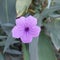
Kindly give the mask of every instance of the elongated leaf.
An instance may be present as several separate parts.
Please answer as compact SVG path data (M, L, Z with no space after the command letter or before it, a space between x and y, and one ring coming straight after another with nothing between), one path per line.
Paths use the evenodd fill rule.
M38 20L38 25L41 26L42 24L42 20L47 17L49 16L54 12L58 10L60 10L60 6L55 6L51 7L49 9L47 8L45 8L43 12L40 14L38 13L34 15Z
M22 53L20 51L12 49L7 49L6 51L7 53L17 55L21 55Z
M53 43L57 50L59 50L60 48L60 39L55 35L56 34L50 33L51 38Z
M16 0L0 0L0 20L1 24L6 23L15 23L16 15L16 9L15 8Z
M23 53L24 57L23 55L24 59L25 60L30 60L29 56L29 52L25 45L26 44L22 44Z
M57 50L59 50L60 48L60 18L59 20L57 19L51 22L52 23L47 23L46 26L47 30L50 34L52 41L54 44Z
M50 38L46 35L45 34L43 31L40 35L39 40L38 46L39 50L38 49L39 53L39 60L57 60L55 54L54 50L53 49L52 44Z
M16 0L17 2L16 1L16 5L17 17L18 17L22 15L24 11L28 9L32 1L33 0Z
M6 40L4 40L0 42L0 46L5 46L6 42ZM18 41L14 41L16 40L12 41L8 47L13 44L18 43L20 42Z
M4 60L4 58L2 54L0 52L0 60Z
M8 49L10 45L16 43L20 42L19 41L15 41L14 37L13 39L10 32L10 34L9 33L8 37L5 44L4 51L3 51L4 53L7 49L7 47Z
M48 0L48 5L47 7L49 10L51 2L53 0Z
M11 30L12 27L11 26L9 27L5 27L4 24L7 25L8 24L12 25L10 24L15 24L16 14L15 3L16 5L16 0L0 0L0 21L2 28L7 34L8 35Z
M60 7L60 0L53 0L53 5L59 5Z
M5 32L8 36L11 31L12 27L13 26L6 26L2 25L2 28L4 32Z
M14 56L16 57L10 56L11 58L11 60L22 60L21 56Z
M1 41L0 44L0 46L5 46L5 42L7 41Z
M59 18L60 16L60 14L52 14L48 16L51 16L49 17L55 18Z
M36 18L37 18L37 23L40 27L42 25L42 21L41 17L39 13L37 13L33 16Z
M29 44L29 48L30 60L39 60L38 53L38 37L36 38L34 38L32 42ZM42 24L42 20L40 18L40 14L38 13L33 16L37 18L37 22L39 22L37 24L41 26Z
M30 60L39 60L38 51L38 38L34 38L32 42L29 44L29 48Z
M0 39L4 39L8 37L6 36L0 36Z
M60 10L60 6L56 5L58 6L53 6L48 9L46 9L41 13L43 14L41 14L43 18L47 17L48 16L52 13L56 11Z

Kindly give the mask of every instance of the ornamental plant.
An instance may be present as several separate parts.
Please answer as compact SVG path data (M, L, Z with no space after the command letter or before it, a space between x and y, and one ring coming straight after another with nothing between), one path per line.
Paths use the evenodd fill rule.
M58 60L60 57L60 52L59 54L60 48L60 0L0 0L0 60Z
M32 37L37 37L39 34L41 30L41 28L37 26L36 27L37 21L37 19L32 16L28 16L27 18L23 17L22 17L18 19L16 19L16 25L12 30L12 36L15 38L21 38L22 42L24 43L28 43L32 42Z

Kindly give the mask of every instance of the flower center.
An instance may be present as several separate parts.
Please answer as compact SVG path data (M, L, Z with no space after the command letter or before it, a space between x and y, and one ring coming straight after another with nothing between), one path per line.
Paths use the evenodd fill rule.
M25 30L26 32L29 31L29 27L26 27Z

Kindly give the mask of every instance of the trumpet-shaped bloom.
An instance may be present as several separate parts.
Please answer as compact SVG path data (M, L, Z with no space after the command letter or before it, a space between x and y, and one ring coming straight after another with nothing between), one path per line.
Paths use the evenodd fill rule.
M37 19L34 17L30 15L31 16L25 17L27 18L23 17L23 16L18 19L16 19L16 26L13 27L12 32L12 36L15 38L21 38L21 41L24 43L28 43L32 42L32 38L35 37L39 36L39 34L41 30L42 29L38 26L37 25Z

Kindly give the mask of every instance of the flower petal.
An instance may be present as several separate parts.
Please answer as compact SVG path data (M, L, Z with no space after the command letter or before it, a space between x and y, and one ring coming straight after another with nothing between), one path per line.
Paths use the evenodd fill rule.
M19 26L24 24L25 22L25 17L21 16L23 17L21 17L17 19L16 20L16 25L20 25Z
M21 38L22 42L24 43L28 43L32 42L32 37L29 35L24 34Z
M20 38L23 34L23 29L21 27L15 26L12 30L12 36L15 38Z
M26 23L31 24L29 25L35 26L37 23L37 19L34 17L30 15L30 17L29 15L26 19Z
M39 35L41 31L41 28L37 26L35 26L31 28L29 33L34 37L40 36Z

